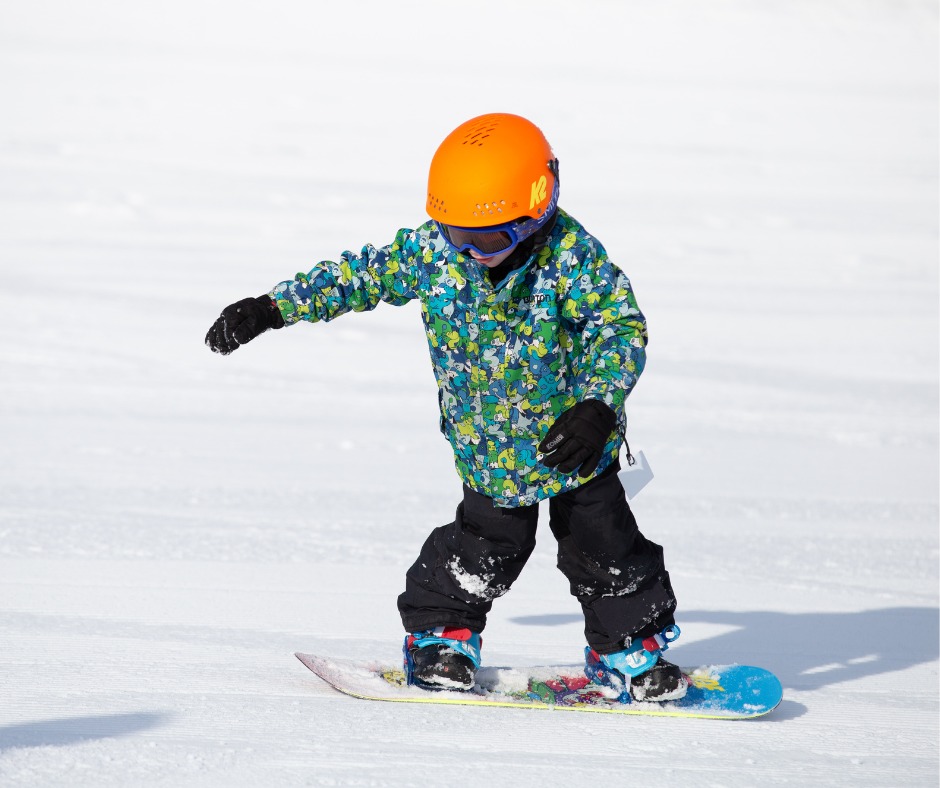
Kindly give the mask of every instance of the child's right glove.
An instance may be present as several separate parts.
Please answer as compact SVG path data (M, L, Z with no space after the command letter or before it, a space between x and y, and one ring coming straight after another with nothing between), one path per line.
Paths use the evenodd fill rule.
M276 303L270 296L264 295L256 298L246 298L226 307L206 334L205 343L212 351L226 356L242 345L269 329L279 329L285 324Z
M594 472L603 454L603 450L617 423L616 413L608 406L599 400L590 399L578 403L562 413L539 444L538 449L544 456L541 461L548 467L556 468L563 473L569 474L578 469L579 478L587 478Z

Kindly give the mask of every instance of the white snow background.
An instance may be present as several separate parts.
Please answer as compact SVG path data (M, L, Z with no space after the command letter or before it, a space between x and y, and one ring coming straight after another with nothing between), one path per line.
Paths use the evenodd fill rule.
M0 785L621 785L937 785L938 775L938 5L885 0L664 0L660 2L293 2L5 0L0 18ZM764 665L782 677L786 700L765 720L737 723L362 702L337 694L301 666L292 651L397 661L402 633L395 605L405 571L430 529L451 519L461 490L438 425L435 388L416 304L266 334L228 359L209 353L202 338L220 309L326 259L423 222L427 166L437 144L458 122L487 111L517 111L543 127L562 163L562 205L598 236L631 279L650 326L649 365L629 403L631 445L645 450L657 478L633 503L643 531L666 548L684 636L670 653L680 663L737 662ZM537 550L515 588L496 604L484 641L485 662L513 666L578 662L583 644L579 609L555 565L554 544L544 519Z

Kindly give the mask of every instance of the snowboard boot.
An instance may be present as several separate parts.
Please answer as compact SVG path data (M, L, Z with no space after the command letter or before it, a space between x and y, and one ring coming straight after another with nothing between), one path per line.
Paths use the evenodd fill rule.
M620 702L662 702L683 698L688 688L688 682L678 667L662 658L662 652L681 634L677 625L670 625L660 633L642 640L629 640L626 649L614 653L602 655L590 648L586 648L585 673L589 679L618 693Z
M408 684L431 690L470 690L474 685L475 674L480 664L481 636L468 629L440 627L435 629L406 635L403 647L405 672Z
M680 668L660 656L655 664L647 671L637 676L632 677L630 691L633 699L640 702L676 700L686 695L688 683Z

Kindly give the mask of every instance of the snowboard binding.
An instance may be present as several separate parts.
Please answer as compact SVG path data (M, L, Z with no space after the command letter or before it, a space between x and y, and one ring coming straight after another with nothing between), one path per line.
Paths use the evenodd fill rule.
M662 658L662 654L680 635L679 626L672 624L653 636L640 640L630 640L624 650L610 654L601 655L589 647L585 648L585 675L594 683L607 688L615 693L619 702L677 700L686 694L688 683L679 668Z
M403 645L404 667L407 684L430 690L446 690L469 691L474 685L475 674L480 665L481 635L464 628L439 627L435 629L406 635Z

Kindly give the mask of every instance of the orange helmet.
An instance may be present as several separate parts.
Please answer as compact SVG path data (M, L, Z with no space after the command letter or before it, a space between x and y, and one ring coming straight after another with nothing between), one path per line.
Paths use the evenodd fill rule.
M440 224L468 228L486 227L505 223L524 217L539 220L547 219L558 203L557 161L548 142L538 127L521 116L504 113L494 113L476 117L461 124L445 138L435 153L430 166L427 203L428 214Z

